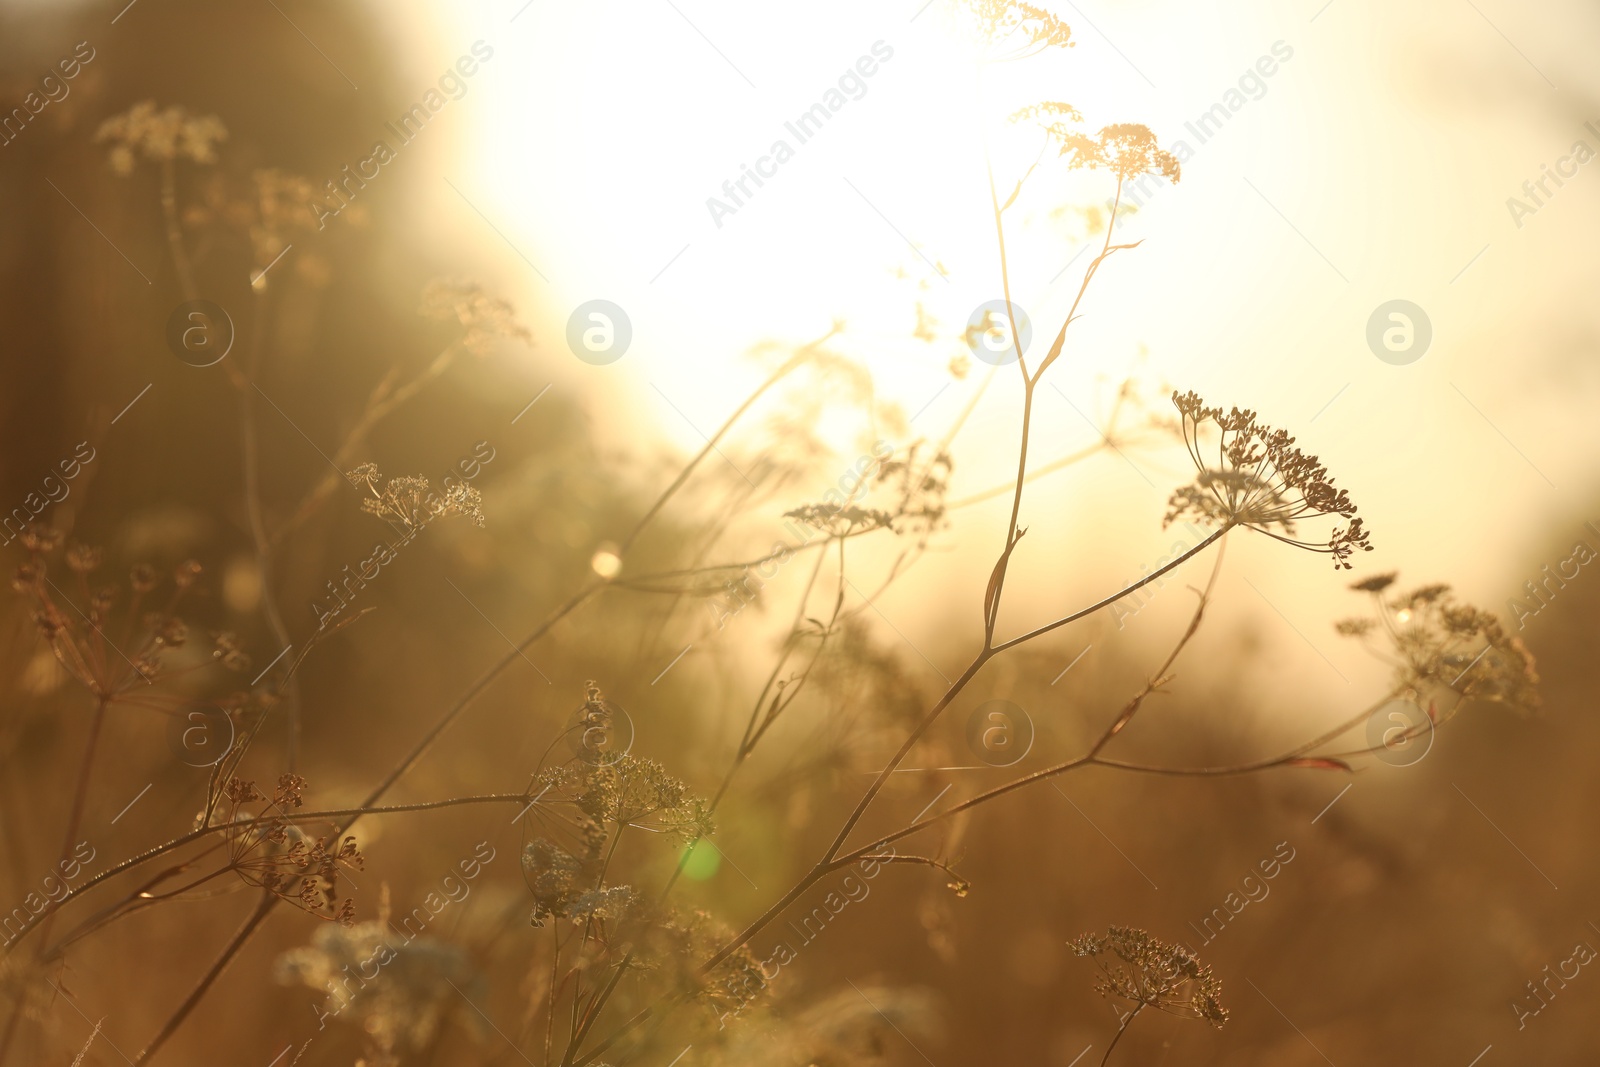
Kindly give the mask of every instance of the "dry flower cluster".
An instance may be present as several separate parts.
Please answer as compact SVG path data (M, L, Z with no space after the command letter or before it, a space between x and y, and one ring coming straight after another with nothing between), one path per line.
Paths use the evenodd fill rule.
M1084 934L1069 945L1076 956L1092 959L1100 973L1094 988L1102 997L1119 999L1132 1005L1101 1062L1108 1061L1116 1043L1136 1015L1146 1008L1181 1017L1204 1020L1219 1028L1226 1023L1229 1013L1220 1003L1221 983L1205 965L1187 947L1162 941L1143 930L1113 925L1104 935Z
M230 865L246 883L261 888L317 917L332 920L347 926L355 922L355 901L350 897L339 898L340 869L363 870L364 860L353 836L345 836L342 841L310 837L288 819L292 810L302 806L305 780L296 774L283 774L270 795L262 794L253 781L230 778L223 789L228 808L220 821L229 826L228 841ZM255 811L244 811L247 805L260 805Z
M135 104L127 113L105 120L96 135L96 140L111 142L110 160L113 171L124 176L132 174L140 160L167 164L183 158L199 165L217 163L216 146L227 139L228 131L220 119L213 115L196 115L179 106L170 106L159 110L152 100Z
M1336 568L1350 569L1350 557L1357 551L1373 551L1367 534L1346 491L1334 488L1334 482L1318 459L1294 447L1295 437L1258 421L1254 411L1206 406L1195 393L1174 394L1173 401L1182 416L1182 435L1198 473L1195 483L1174 492L1164 521L1167 525L1187 518L1214 526L1244 526L1294 546L1332 555ZM1296 539L1297 523L1335 515L1351 520L1346 527L1335 527L1326 543ZM1208 428L1216 433L1215 446L1205 439Z
M1376 575L1353 584L1351 589L1372 595L1373 615L1343 620L1336 625L1340 634L1362 639L1395 668L1395 689L1425 695L1442 690L1455 692L1459 698L1495 702L1522 716L1539 710L1538 677L1533 657L1521 639L1508 634L1496 614L1459 602L1448 585L1434 583L1405 592L1392 591L1397 575L1392 572ZM1374 639L1381 640L1387 648L1374 646Z

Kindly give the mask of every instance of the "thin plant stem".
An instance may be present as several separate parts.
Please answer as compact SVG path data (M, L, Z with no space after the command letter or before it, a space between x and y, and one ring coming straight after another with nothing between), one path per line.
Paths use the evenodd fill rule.
M181 228L177 213L174 163L171 159L162 162L160 196L166 236L173 258L175 270L185 301L199 300L199 293L195 283L192 267L183 244Z
M370 793L361 806L362 811L370 808L431 749L436 741L494 680L514 663L559 620L610 583L602 578L579 591L532 633L475 680L464 694L454 703ZM814 359L819 348L838 331L836 326L820 339L806 345L770 376L724 423L662 493L624 541L618 555L622 557L707 455L715 450L716 444L763 393L798 367ZM166 1021L155 1042L141 1054L141 1064L176 1030L277 903L277 898L269 896L240 930L172 1017ZM336 834L342 837L361 816L358 812L338 827Z
M1146 1005L1141 1003L1123 1017L1121 1024L1101 1060L1101 1067L1105 1067L1109 1060L1112 1052L1133 1020Z
M183 1003L134 1061L134 1067L142 1067L163 1047L226 968L236 954L248 941L272 911L279 898L270 894L264 894L255 909L239 928L234 936L192 990Z
M73 798L57 868L65 869L65 863L72 855L76 838L82 822L96 753L110 702L110 696L101 693L97 698L73 793ZM10 1046L16 1035L22 1017L23 999L19 998L9 1017L4 1034L0 1036L0 1062L4 1062ZM41 937L46 939L59 911L53 908L43 920Z
M265 525L261 497L258 428L255 410L254 388L267 311L264 287L254 287L254 321L244 374L245 384L239 389L241 465L243 469L244 499L259 578L262 609L278 648L286 648L292 643L273 591L272 552ZM287 770L292 773L297 769L301 726L301 708L298 678L290 672L282 684L285 700Z
M425 387L438 378L453 364L457 347L453 345L444 350L417 376L391 392L388 378L378 384L354 427L347 433L333 461L340 471L350 467L368 436L378 423L419 394ZM270 537L269 550L276 551L294 530L314 514L338 487L342 479L337 471L329 471L323 476L279 529Z

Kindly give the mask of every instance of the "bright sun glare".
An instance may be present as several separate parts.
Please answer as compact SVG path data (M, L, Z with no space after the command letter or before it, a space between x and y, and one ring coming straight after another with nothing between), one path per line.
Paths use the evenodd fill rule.
M877 400L896 404L916 435L937 435L961 409L985 366L953 383L948 365L967 352L958 337L974 308L1001 295L984 160L988 142L1002 199L1039 152L1038 135L1005 123L1007 113L1029 99L1071 98L1091 123L1127 120L1137 108L1117 101L1133 76L1099 40L1040 62L977 68L971 43L944 4L917 13L839 4L806 20L736 5L645 5L618 19L616 32L599 38L593 9L554 14L582 45L556 53L533 40L498 72L507 84L482 100L473 149L486 211L519 247L536 248L549 284L534 278L531 292L560 331L566 311L588 299L605 298L627 310L635 333L627 367L599 368L588 385L641 406L673 441L695 448L766 372L741 354L764 341L798 344L825 334L837 318L847 329L837 345L872 371ZM1017 301L1042 325L1063 311L1088 256L1061 272L1092 233L1073 207L1107 195L1103 179L1083 183L1047 158L1008 218ZM529 101L563 96L584 102L533 131ZM848 418L821 429L839 449L852 448ZM1120 372L1126 347L1089 369ZM660 92L640 98L638 85L659 85Z

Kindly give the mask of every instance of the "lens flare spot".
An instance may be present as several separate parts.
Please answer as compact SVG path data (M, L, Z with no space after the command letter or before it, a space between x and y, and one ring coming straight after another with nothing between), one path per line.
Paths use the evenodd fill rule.
M707 881L716 874L721 864L721 857L719 851L707 841L701 841L686 847L687 858L684 862L683 871L684 876L695 881Z

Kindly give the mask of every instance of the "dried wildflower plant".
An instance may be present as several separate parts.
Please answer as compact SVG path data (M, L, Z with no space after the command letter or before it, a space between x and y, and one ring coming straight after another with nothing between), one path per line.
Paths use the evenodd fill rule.
M1341 635L1362 639L1395 668L1394 691L1420 694L1448 690L1465 700L1483 700L1500 705L1519 715L1531 715L1541 707L1535 659L1520 638L1509 635L1495 614L1458 601L1448 584L1429 584L1402 593L1393 589L1397 575L1390 571L1352 584L1351 589L1371 595L1374 609L1370 615L1342 620L1335 626Z
M317 230L311 207L320 202L316 188L310 179L274 168L260 168L251 173L247 190L237 190L229 177L221 173L211 174L199 185L199 200L184 207L180 217L187 228L203 231L213 227L231 231L249 245L251 261L257 272L273 263L287 247L304 234ZM326 258L309 250L295 260L298 273L315 283L325 281L328 270ZM264 275L258 274L253 284L257 289L264 287Z
M749 1067L753 1064L786 1063L839 1067L882 1067L886 1050L893 1042L909 1040L922 1049L943 1036L947 1025L937 996L929 989L859 983L853 988L825 994L761 1014L759 1025L725 1028L721 1045L705 1045L703 1062L716 1067Z
M212 655L173 671L165 659L190 644L189 628L176 611L201 576L201 566L192 560L179 565L172 574L170 592L156 596L161 583L154 568L144 563L131 568L127 582L127 608L119 613L116 609L122 591L115 585L90 583L105 561L103 550L80 545L67 546L62 557L74 585L87 608L80 607L49 575L52 558L60 551L63 539L56 530L32 526L19 538L31 557L13 573L12 588L32 601L34 626L69 676L100 700L167 707L147 696L130 696L132 692L163 678L177 677L216 662L233 671L247 671L250 662L233 633L214 633Z
M314 916L349 926L355 922L354 899L339 896L341 870L362 870L365 862L354 837L312 838L288 818L291 809L302 807L305 778L288 773L281 775L271 794L264 794L253 781L231 778L223 785L224 806L219 821L227 827L228 870L234 870L246 884L256 886Z
M136 104L127 112L104 121L95 135L96 142L111 142L110 163L113 171L122 176L131 175L140 160L167 164L183 158L197 164L209 165L217 162L216 145L228 138L228 131L220 119L213 115L197 115L180 106L159 107L151 100Z
M837 539L883 529L898 535L910 535L922 546L933 532L948 525L946 499L953 462L947 451L940 450L925 462L919 459L924 446L919 442L909 446L901 453L888 455L858 481L848 499L831 492L822 502L806 504L786 511L782 515Z
M369 495L360 502L364 512L375 515L411 534L419 532L434 519L449 515L462 515L481 528L487 523L480 509L482 495L475 489L461 482L449 485L442 494L434 490L429 480L422 476L399 476L384 480L375 464L365 463L348 472L345 477L352 485L366 489Z
M1145 174L1155 174L1174 184L1182 177L1178 158L1160 147L1154 133L1145 125L1124 123L1105 126L1093 136L1075 132L1063 135L1060 154L1068 159L1071 169L1106 170L1122 181L1132 181Z
M1042 7L1017 0L960 0L961 9L974 26L978 37L991 51L993 59L1003 61L1027 58L1052 47L1069 48L1074 46L1071 28L1057 16Z
M746 1012L771 994L771 981L763 974L760 958L747 946L740 946L708 968L700 963L732 938L733 928L702 908L685 908L664 904L641 909L637 957L659 985L674 990L684 1001L707 1010L721 1028L728 1020L744 1017Z
M900 455L890 457L881 463L874 475L876 491L887 496L892 502L891 508L893 529L899 535L911 537L923 548L931 534L949 526L947 498L954 460L946 449L934 449L931 458L922 461L923 444L914 442Z
M1059 156L1066 159L1070 170L1104 170L1118 178L1118 204L1122 185L1149 173L1174 184L1181 179L1181 164L1178 157L1161 147L1155 133L1142 124L1126 123L1108 125L1091 135L1077 128L1084 118L1074 106L1060 101L1045 101L1018 109L1008 118L1011 123L1032 123L1046 134L1046 145L1057 145Z
M372 1066L403 1063L429 1047L445 1018L456 1011L466 993L481 996L484 981L463 949L427 936L403 937L396 934L384 917L347 926L323 926L314 933L309 944L281 954L274 971L281 984L300 984L325 994L319 1018L332 1017L358 1026L369 1042L364 1062Z
M479 284L466 281L434 280L423 289L421 312L432 320L444 322L454 321L466 330L459 344L474 355L483 355L490 350L495 341L502 339L518 340L526 344L532 344L532 333L517 320L513 306L504 299L491 295Z
M1043 101L1022 107L1011 114L1008 121L1015 124L1027 122L1035 125L1045 132L1048 139L1060 144L1078 133L1076 126L1084 120L1081 112L1071 104L1061 101Z
M668 1016L685 1004L701 1009L694 1040L715 1025L710 1054L747 1064L773 1052L756 1026L739 1033L723 1022L755 1006L765 1023L808 1019L782 1051L798 1062L845 1065L882 1060L870 1026L891 1015L859 995L786 1013L769 960L758 959L751 941L823 880L862 862L919 864L941 873L959 898L970 888L943 860L896 850L897 842L933 828L962 830L972 808L1083 766L1204 776L1294 766L1345 767L1336 757L1306 756L1322 742L1237 768L1140 766L1106 754L1199 627L1209 591L1164 665L1082 754L954 801L932 800L909 822L868 819L888 782L939 743L931 730L996 656L1109 606L1216 544L1228 528L1243 525L1295 546L1332 555L1337 568L1371 546L1355 508L1319 463L1250 412L1207 407L1192 393L1174 396L1181 434L1199 476L1172 496L1167 522L1194 518L1223 528L1113 595L1005 640L1007 568L1025 531L1018 521L1030 470L1028 433L1037 383L1060 355L1084 293L1109 255L1134 245L1111 243L1123 183L1149 173L1177 181L1180 163L1145 126L1118 124L1083 133L1079 111L1063 101L1043 101L1012 116L1039 127L1069 167L1102 172L1119 184L1104 239L1045 358L1031 369L1018 359L1025 386L1009 523L981 602L970 605L983 636L968 665L931 704L905 661L875 642L861 611L844 612L846 537L908 537L919 550L947 521L953 430L936 448L907 448L841 496L786 513L826 533L763 558L840 548L832 617L813 618L809 584L719 790L705 800L659 762L624 751L584 751L532 774L527 790L381 807L380 801L517 655L477 679L354 810L303 813L304 780L290 770L269 793L235 774L249 738L215 769L206 810L192 831L119 864L117 874L215 833L228 861L183 889L229 874L262 891L258 910L140 1056L144 1063L183 1022L271 908L283 901L331 923L281 960L279 976L327 991L326 1014L349 1013L368 1036L367 1065L451 1058L437 1043L444 1016L477 977L464 948L419 938L397 950L386 942L387 915L360 925L343 886L365 860L349 830L356 820L442 806L515 803L527 833L520 866L528 894L497 923L529 918L538 967L529 967L527 1030L544 1021L544 1064L571 1067L647 1061L677 1028ZM763 911L733 929L708 912L667 899L741 767L812 677L823 708L890 752L821 855ZM423 292L422 313L463 330L422 372L384 376L322 479L274 536L252 532L262 561L346 478L364 492L363 509L410 535L447 513L484 525L478 492L460 484L437 492L424 477L383 478L374 464L356 465L370 430L465 352L484 354L500 339L531 340L508 304L469 282L437 282ZM164 672L161 657L188 644L176 598L198 581L198 565L180 566L168 606L139 618L139 606L159 585L150 568L135 568L126 668L116 666L108 625L115 596L88 586L101 554L81 546L66 553L90 609L79 614L46 574L46 557L62 547L53 532L31 530L23 540L32 557L16 576L57 659L105 704ZM1457 604L1437 585L1396 598L1388 575L1357 586L1376 597L1378 619L1343 626L1344 632L1389 639L1403 687L1440 686L1526 711L1536 704L1531 656L1488 615ZM175 209L175 163L211 164L226 131L216 119L145 103L101 127L118 173L157 162L174 261L186 277L181 224L222 223L247 236L254 262L275 255L309 220L310 183L274 170L255 172L253 196L234 201L219 192L182 217ZM1128 927L1071 943L1100 969L1099 993L1131 1005L1118 1034L1145 1008L1223 1025L1219 982L1192 952ZM993 59L1013 59L1072 44L1070 27L1043 8L1013 0L958 0ZM722 436L765 389L797 367L839 359L814 343L785 361L662 493L612 554L618 565ZM663 572L631 589L680 595L699 575L752 569L742 561L699 566L713 541L696 541L694 569ZM592 682L568 735L615 727L614 709ZM261 726L273 696L250 691L223 702L231 722ZM219 634L210 661L241 670L248 660L236 638ZM597 596L582 592L556 611L517 651ZM1010 293L1002 215L1004 207L992 196L1004 294ZM185 872L204 852L166 867L151 887ZM1302 524L1338 518L1328 537L1299 534ZM659 885L647 881L675 853L680 866ZM349 973L377 961L378 973L355 986ZM629 587L614 571L590 588ZM132 897L101 915L145 904ZM181 888L148 899L179 899Z
M1357 551L1372 551L1367 534L1346 491L1338 489L1319 460L1294 447L1295 437L1257 421L1256 412L1234 408L1225 413L1221 407L1207 407L1194 392L1173 395L1173 401L1182 417L1182 437L1198 472L1195 482L1174 492L1163 525L1186 519L1221 527L1244 526L1299 548L1331 555L1336 568L1350 569L1350 557ZM1297 523L1335 515L1351 521L1345 526L1334 526L1326 543L1297 539ZM1209 438L1213 430L1216 437L1214 447Z
M581 755L534 774L528 792L538 798L544 810L576 809L559 820L563 843L541 836L525 846L523 856L524 877L534 898L532 925L542 926L551 919L617 919L627 915L638 900L630 886L606 884L609 861L626 829L641 830L680 845L715 833L708 804L657 762L625 753L580 747ZM585 687L585 698L571 730L587 736L593 731L610 732L614 716L599 687L591 681Z
M1165 942L1141 929L1112 925L1104 935L1086 933L1068 944L1075 955L1092 960L1100 972L1094 988L1100 996L1129 1003L1133 1009L1123 1016L1118 1032L1102 1060L1103 1065L1135 1015L1148 1008L1181 1018L1202 1019L1221 1029L1230 1014L1220 1003L1221 983L1193 952L1181 945Z

